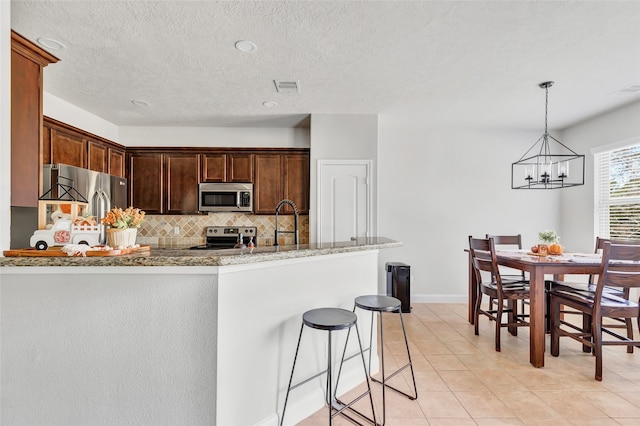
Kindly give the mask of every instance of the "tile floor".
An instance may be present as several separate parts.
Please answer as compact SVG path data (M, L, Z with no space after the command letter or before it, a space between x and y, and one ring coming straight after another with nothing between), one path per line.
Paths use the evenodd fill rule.
M633 354L627 354L624 347L605 347L603 382L594 381L594 357L582 352L580 343L567 338L561 339L561 352L558 358L550 357L548 336L545 368L537 369L529 364L529 350L528 329L520 328L518 337L510 336L506 329L502 329L502 353L494 352L494 325L486 318L480 318L480 336L475 336L473 328L467 321L467 308L465 304L414 304L412 314L404 314L418 390L418 400L411 401L392 391L387 391L387 405L386 424L391 426L426 425L591 425L640 425L640 348ZM395 365L402 365L406 358L398 321L391 318L385 321L385 354L388 372ZM304 420L300 425L311 426L328 424L328 413L326 408ZM395 386L409 391L410 377L408 369L391 380ZM381 388L379 384L371 383L377 412L381 412ZM339 416L334 419L334 425L351 425L349 421ZM366 413L366 399L356 404Z

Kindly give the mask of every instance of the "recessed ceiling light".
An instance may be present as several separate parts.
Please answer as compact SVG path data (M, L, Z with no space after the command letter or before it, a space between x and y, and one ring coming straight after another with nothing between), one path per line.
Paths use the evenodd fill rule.
M37 39L38 44L39 44L44 47L51 50L62 50L67 49L65 45L53 39L47 38L42 38L42 37Z
M141 100L131 100L131 103L136 106L141 107L146 107L149 105L148 102Z
M257 50L257 46L254 42L246 40L240 40L235 43L235 48L240 51L246 53L251 53L256 51Z
M278 103L274 101L267 101L263 102L263 104L264 106L270 108L278 106Z

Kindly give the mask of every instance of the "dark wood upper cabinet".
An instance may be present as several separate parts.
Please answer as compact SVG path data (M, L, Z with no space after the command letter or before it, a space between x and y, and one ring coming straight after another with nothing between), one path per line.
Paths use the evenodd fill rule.
M254 178L254 155L250 153L245 153L224 152L220 153L202 153L202 182L229 182L252 183Z
M49 64L57 62L57 58L12 30L11 37L11 206L28 207L37 207L41 186L41 151L43 131L42 126L43 121L42 110L43 68Z
M308 214L309 208L309 152L297 153L280 152L282 153L255 154L255 163L254 210L255 214L275 214L275 208L281 199L287 198L292 200L296 205L300 214ZM286 204L280 209L280 214L293 214L293 209Z
M165 178L165 186L166 206L165 213L170 214L196 214L198 211L198 187L200 172L200 156L197 154L164 154Z
M284 198L288 198L295 203L300 214L308 214L309 208L309 155L289 155L285 154L283 159L284 173ZM289 205L284 205L283 209L285 213L293 213L293 209Z
M125 149L118 148L100 141L87 140L87 168L93 170L124 178L125 176Z
M108 148L109 168L109 174L119 177L124 178L125 176L125 149L110 148L112 147Z
M50 141L51 153L50 157L52 164L64 164L79 167L85 167L86 162L85 158L86 146L85 140L80 136L66 133L56 129L51 129L51 143Z
M227 155L227 162L228 166L227 182L250 183L254 182L254 154L249 154L245 153L239 154L232 153Z
M134 148L126 151L129 199L130 204L143 210L148 214L198 214L198 185L200 181L201 156L192 149L188 150L164 151L152 149Z
M43 124L43 135L42 164L48 164L52 163L59 164L65 164L84 168L125 178L125 147L109 140L48 117L44 117Z
M89 140L87 143L87 168L91 170L97 171L103 173L109 173L108 164L108 147L100 143Z
M129 205L143 210L148 214L163 214L163 158L161 153L133 153L127 155L128 193Z
M208 153L202 155L202 182L226 182L227 170L227 155L224 153Z
M275 208L278 203L283 197L282 166L282 155L278 154L255 154L255 175L254 198L254 214L275 214Z

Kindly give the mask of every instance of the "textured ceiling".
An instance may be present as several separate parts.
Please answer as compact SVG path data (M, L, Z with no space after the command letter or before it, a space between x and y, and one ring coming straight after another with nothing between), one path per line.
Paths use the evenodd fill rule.
M40 37L52 38L66 45L66 50L51 51L62 60L45 68L45 90L115 124L145 126L296 126L312 113L338 113L406 114L428 122L459 125L537 128L543 126L544 94L537 84L552 79L556 84L550 91L549 126L558 129L603 112L640 99L640 93L621 95L614 92L633 84L640 84L640 2L457 1L256 1L15 1L11 2L11 27L33 41ZM277 94L272 80L299 80L301 94ZM259 46L255 53L241 53L233 47L237 40L251 40ZM148 101L149 107L134 107L132 99ZM277 108L265 108L263 101L276 101Z

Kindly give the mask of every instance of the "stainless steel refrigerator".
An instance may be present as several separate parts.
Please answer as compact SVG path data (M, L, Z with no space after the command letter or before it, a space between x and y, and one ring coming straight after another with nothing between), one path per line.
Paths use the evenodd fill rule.
M72 200L76 190L89 204L87 210L89 214L95 216L98 221L103 218L110 209L114 207L127 208L127 181L123 178L82 168L60 164L49 164L43 166L43 194L49 193L46 198L66 200ZM59 190L58 183L72 187L75 191L68 193ZM106 234L103 226L100 238L100 243L106 243Z

